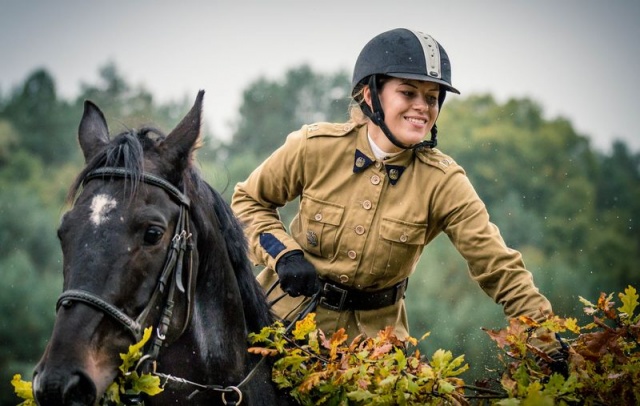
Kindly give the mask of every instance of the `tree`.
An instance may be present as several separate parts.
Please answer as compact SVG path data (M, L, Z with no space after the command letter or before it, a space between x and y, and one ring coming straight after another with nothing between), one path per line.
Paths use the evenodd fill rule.
M128 83L114 63L108 63L99 68L99 82L95 84L82 83L81 92L76 101L79 113L76 119L78 121L81 113L83 100L90 100L101 108L104 113L111 130L116 133L141 126L150 125L161 130L168 131L178 123L184 112L188 110L194 97L185 96L181 101L158 105L150 91L143 86L134 86Z
M350 84L347 74L341 71L334 74L323 74L314 72L309 66L304 65L287 71L282 81L274 81L263 77L249 84L243 94L243 100L239 111L240 115L231 141L227 147L229 158L252 151L259 160L263 159L276 148L283 143L286 135L299 128L304 124L322 121L346 121L349 102L349 88Z
M6 104L0 113L0 119L8 120L20 135L18 142L20 146L30 153L39 157L46 163L57 163L64 162L72 156L75 150L75 140L67 133L72 117L70 106L58 100L54 81L47 71L40 69L29 75L24 84Z

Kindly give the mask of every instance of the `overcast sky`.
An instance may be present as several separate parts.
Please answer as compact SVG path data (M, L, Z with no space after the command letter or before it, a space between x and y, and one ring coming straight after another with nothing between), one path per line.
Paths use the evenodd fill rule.
M146 87L161 101L194 97L198 89L205 89L206 122L214 133L224 137L229 135L229 122L235 119L242 92L251 82L264 75L271 79L280 79L286 70L306 63L319 72L330 73L342 68L351 71L358 53L368 40L382 31L399 27L412 28L431 34L445 47L452 61L454 86L462 91L462 97L481 92L490 92L501 102L510 97L530 97L542 106L547 118L562 116L570 120L578 132L591 138L595 147L606 151L614 138L623 139L635 151L640 151L640 134L634 122L640 113L640 0L516 0L512 1L346 0L215 0L201 1L129 0L93 1L71 0L0 0L0 90L5 96L37 68L44 67L52 74L62 97L77 97L81 83L97 83L99 67L113 61L128 82Z

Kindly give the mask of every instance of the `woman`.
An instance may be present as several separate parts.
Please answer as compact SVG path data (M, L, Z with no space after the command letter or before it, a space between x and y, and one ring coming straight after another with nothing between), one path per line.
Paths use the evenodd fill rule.
M274 305L275 314L283 318L292 318L315 292L320 291L320 302L315 310L318 327L328 334L342 327L352 339L359 334L374 336L386 326L394 326L397 337L406 337L409 332L403 297L410 276L425 246L443 231L468 262L471 276L489 296L502 305L508 318L524 315L540 320L552 311L550 303L537 289L518 252L507 247L461 167L436 148L436 122L447 92L460 93L452 86L450 62L444 48L429 35L406 29L395 29L376 36L363 48L356 62L352 84L353 105L349 122L342 124L318 123L304 126L287 137L286 142L258 167L247 179L236 186L232 201L232 209L245 225L253 261L266 267L257 278L266 290L279 279L280 283L270 294L270 299L285 296ZM288 234L275 209L298 197L301 202Z

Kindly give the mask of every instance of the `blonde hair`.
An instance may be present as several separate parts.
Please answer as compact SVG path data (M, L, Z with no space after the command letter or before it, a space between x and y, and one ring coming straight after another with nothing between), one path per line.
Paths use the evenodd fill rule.
M360 106L360 104L364 98L364 91L368 84L365 84L366 81L357 85L353 94L349 108L349 121L359 125L365 124L371 120L365 115ZM376 79L376 84L378 88L378 91L381 91L383 87L391 78L385 75L379 74Z
M368 123L369 119L363 112L359 104L353 101L352 101L349 107L349 121L357 125L362 125Z

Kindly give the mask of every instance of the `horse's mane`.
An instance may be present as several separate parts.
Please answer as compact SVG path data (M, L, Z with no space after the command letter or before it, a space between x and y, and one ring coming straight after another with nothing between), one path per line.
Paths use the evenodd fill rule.
M180 184L173 185L184 191L191 201L192 219L199 228L218 226L235 274L242 300L248 331L258 331L273 321L272 315L266 303L262 289L255 279L247 254L247 241L241 225L222 196L201 177L197 169L191 165L186 170ZM144 170L144 153L165 136L161 131L151 127L146 127L136 130L130 130L115 136L111 142L91 159L80 173L70 188L67 198L68 202L72 202L81 187L84 179L89 172L102 167L122 167L131 174L129 183L125 183L125 187L131 196L135 194ZM201 257L210 261L215 259L201 253Z
M248 249L248 244L241 225L220 193L200 178L201 184L210 191L213 197L213 208L226 244L227 252L231 261L242 298L245 317L249 331L258 332L261 328L271 324L273 320L273 316L266 302L263 290L257 282L247 255Z

